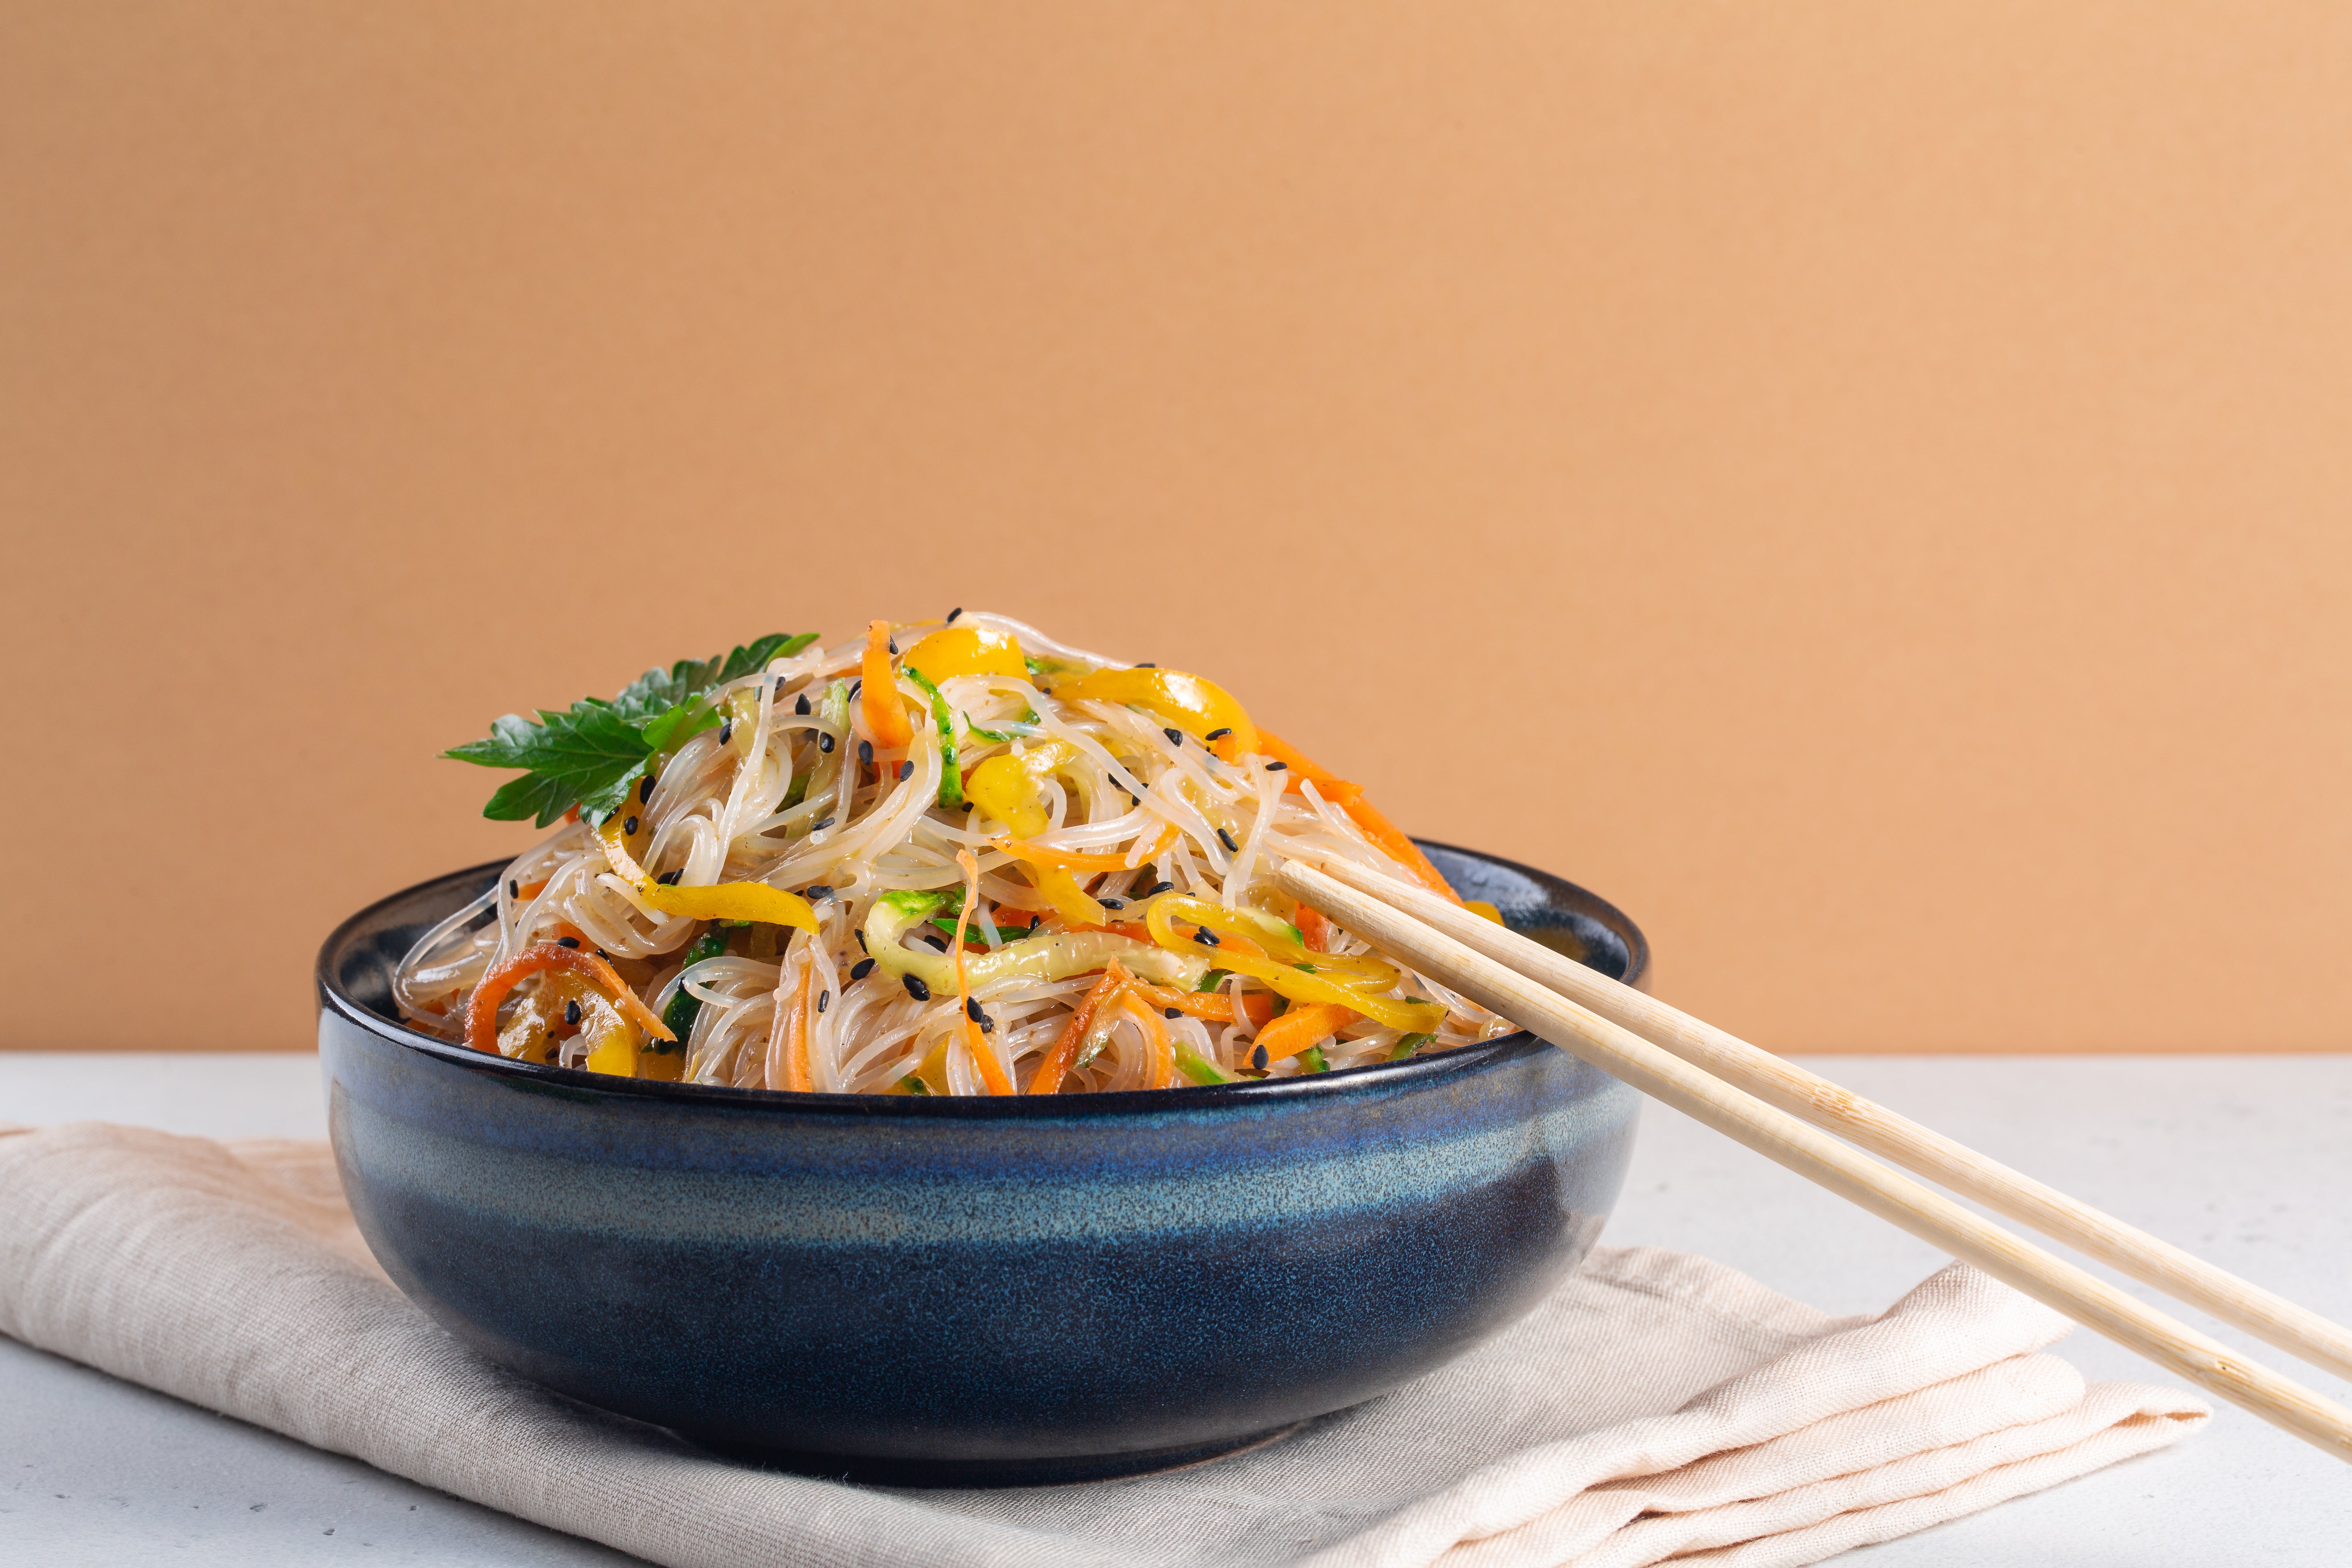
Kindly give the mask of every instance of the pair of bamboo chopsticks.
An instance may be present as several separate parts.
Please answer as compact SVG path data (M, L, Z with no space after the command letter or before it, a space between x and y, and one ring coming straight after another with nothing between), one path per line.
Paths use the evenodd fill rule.
M2206 1389L2351 1463L2352 1411L2267 1369L1837 1140L1843 1137L2338 1375L2352 1377L2352 1331L2271 1293L1425 890L1342 862L1320 870L1292 861L1276 874L1288 891L1368 942L1527 1029Z

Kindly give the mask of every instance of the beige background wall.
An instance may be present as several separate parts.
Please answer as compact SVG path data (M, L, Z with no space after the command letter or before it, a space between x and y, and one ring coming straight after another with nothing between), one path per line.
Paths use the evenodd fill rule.
M424 875L520 848L529 832L475 816L496 776L431 757L506 710L611 690L643 667L761 633L996 606L1091 644L1209 672L1413 828L1550 866L1620 900L1654 935L1662 994L1784 1049L2334 1049L2352 1046L2352 12L2337 5L1148 5L0 3L0 507L8 584L4 1043L16 1047L304 1047L314 943L342 912Z

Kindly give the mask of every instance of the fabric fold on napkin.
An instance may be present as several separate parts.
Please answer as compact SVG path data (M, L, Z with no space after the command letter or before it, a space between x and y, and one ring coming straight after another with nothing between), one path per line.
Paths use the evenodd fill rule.
M1527 1320L1446 1368L1268 1447L1181 1471L1081 1486L982 1491L891 1491L767 1472L716 1458L667 1432L580 1405L509 1375L459 1345L389 1283L359 1238L323 1142L218 1142L87 1122L0 1133L0 1331L36 1347L478 1502L677 1568L754 1565L1300 1563L1318 1568L1634 1568L1669 1559L1753 1568L1805 1563L1949 1520L2174 1442L2210 1417L2206 1405L2175 1389L2084 1381L2044 1349L2070 1328L2065 1320L1963 1265L1948 1267L1876 1318L1831 1319L1705 1259L1650 1248L1599 1249Z

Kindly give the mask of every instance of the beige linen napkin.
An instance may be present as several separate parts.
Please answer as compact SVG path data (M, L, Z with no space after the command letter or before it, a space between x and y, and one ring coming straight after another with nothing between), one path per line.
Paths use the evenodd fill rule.
M0 1134L0 1331L22 1342L486 1505L679 1568L749 1565L1309 1563L1316 1568L1630 1568L1671 1558L1749 1567L1806 1563L1972 1511L2173 1442L2210 1415L2200 1401L2166 1388L2093 1384L2041 1349L2067 1331L2065 1321L1968 1268L1948 1267L1877 1318L1830 1319L1705 1259L1648 1248L1601 1249L1528 1319L1446 1369L1259 1451L1164 1475L1064 1488L932 1492L855 1488L723 1463L662 1431L580 1406L509 1376L460 1347L389 1284L358 1237L324 1143L273 1142L233 1144L88 1123Z

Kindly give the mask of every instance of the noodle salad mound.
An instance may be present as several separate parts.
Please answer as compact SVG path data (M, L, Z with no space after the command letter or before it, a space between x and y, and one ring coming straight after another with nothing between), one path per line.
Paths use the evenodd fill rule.
M1224 1084L1394 1060L1508 1034L1504 1020L1386 959L1278 889L1271 873L1285 859L1354 861L1454 896L1430 861L1361 795L1254 723L1234 698L1199 676L1088 655L1007 617L957 610L941 622L870 625L864 638L827 649L812 635L767 637L720 658L651 671L613 699L497 721L491 736L445 754L487 766L527 770L492 795L486 816L564 826L511 863L492 889L419 939L399 965L393 990L404 1019L420 1030L509 1058L627 1077L799 1091L929 1095L1047 1094Z

